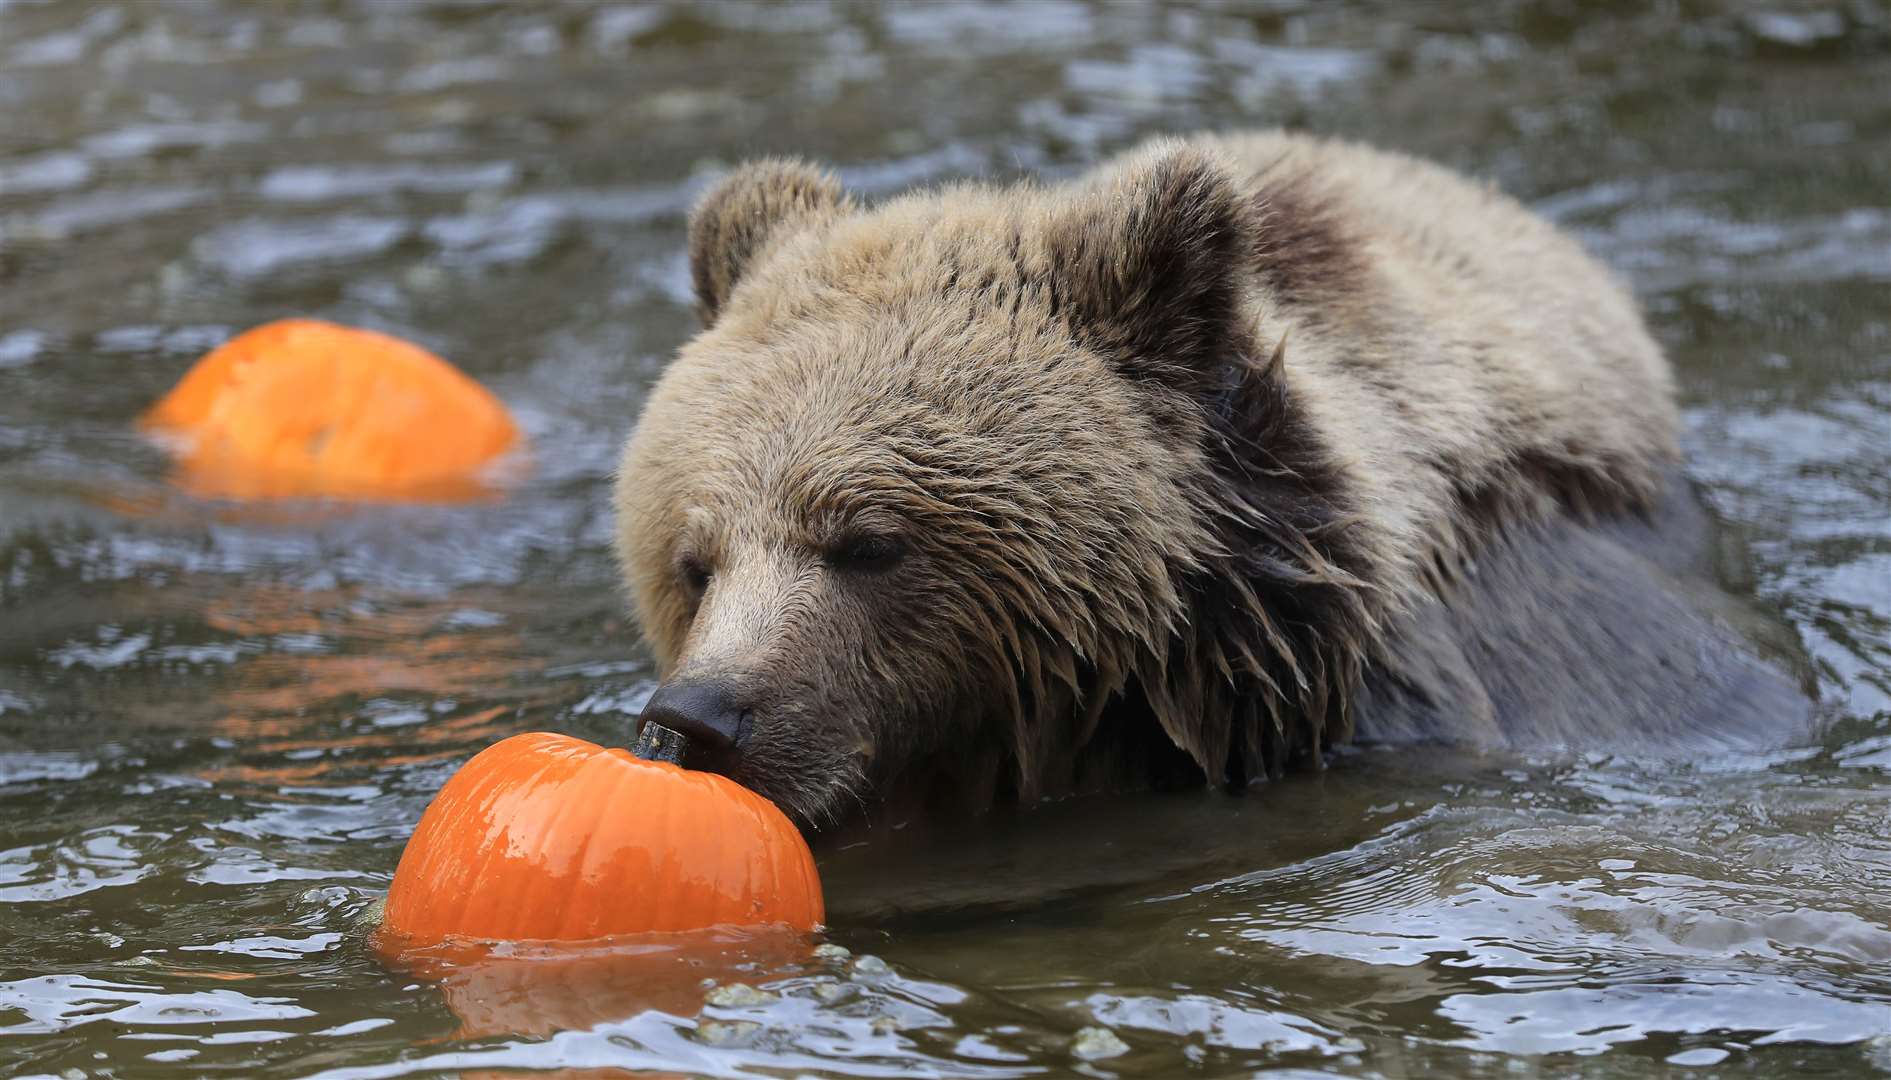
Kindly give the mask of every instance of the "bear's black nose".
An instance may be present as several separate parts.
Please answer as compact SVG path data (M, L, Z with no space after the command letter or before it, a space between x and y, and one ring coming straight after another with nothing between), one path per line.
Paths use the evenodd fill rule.
M720 680L669 682L653 693L642 713L643 722L660 724L687 737L691 748L685 762L693 767L714 767L737 753L748 735L749 717L730 683Z

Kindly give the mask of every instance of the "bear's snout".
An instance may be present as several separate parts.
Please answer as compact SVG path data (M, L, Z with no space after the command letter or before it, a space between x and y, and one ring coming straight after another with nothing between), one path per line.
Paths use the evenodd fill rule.
M643 722L660 724L685 736L690 741L685 763L690 767L726 773L739 759L752 727L752 710L745 705L732 681L717 678L672 680L660 686L649 700L642 714Z

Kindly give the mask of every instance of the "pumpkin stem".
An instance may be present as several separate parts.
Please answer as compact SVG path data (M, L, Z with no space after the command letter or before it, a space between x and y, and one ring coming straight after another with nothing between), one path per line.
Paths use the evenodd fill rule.
M644 722L631 753L641 759L664 762L681 766L688 747L687 737L678 732L653 722Z

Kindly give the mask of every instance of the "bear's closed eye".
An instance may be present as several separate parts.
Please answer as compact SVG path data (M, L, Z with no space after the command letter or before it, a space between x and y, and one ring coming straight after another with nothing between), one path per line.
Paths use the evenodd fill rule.
M862 572L883 572L898 564L906 554L905 546L898 538L879 534L862 534L847 537L826 549L823 556L828 565L834 568Z
M692 555L678 557L676 565L677 576L692 593L700 594L705 591L713 575L713 570L701 559Z

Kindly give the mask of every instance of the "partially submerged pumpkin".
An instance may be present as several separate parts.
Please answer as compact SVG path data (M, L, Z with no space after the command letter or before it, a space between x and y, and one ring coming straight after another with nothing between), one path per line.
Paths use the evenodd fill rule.
M483 493L479 472L519 442L519 431L499 399L448 362L418 346L381 333L316 320L289 319L254 328L210 352L141 419L146 428L165 437L178 453L180 483L199 495L229 498L316 496L358 499L465 498Z
M402 857L389 891L381 932L382 949L395 953L453 943L509 940L570 941L731 925L779 924L810 931L824 918L821 890L810 852L796 828L772 803L727 779L555 734L529 733L505 739L477 755L449 780L424 814Z

